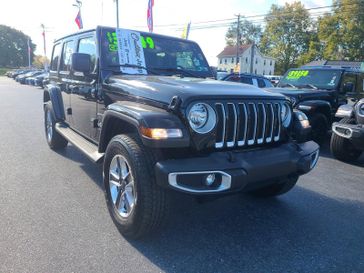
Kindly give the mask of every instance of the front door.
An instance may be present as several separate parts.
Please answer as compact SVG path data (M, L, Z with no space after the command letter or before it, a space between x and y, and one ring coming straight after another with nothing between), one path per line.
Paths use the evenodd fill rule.
M70 87L71 91L71 103L72 113L71 124L72 128L76 130L85 136L92 139L96 138L95 122L96 116L96 81L97 77L96 66L96 46L94 34L87 33L87 35L79 37L75 48L76 52L88 54L91 56L92 63L90 75L85 75L81 72L74 72L72 78L72 83Z

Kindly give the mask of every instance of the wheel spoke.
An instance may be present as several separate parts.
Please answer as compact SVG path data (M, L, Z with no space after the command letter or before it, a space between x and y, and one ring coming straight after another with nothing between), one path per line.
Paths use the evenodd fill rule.
M133 198L131 197L130 196L126 190L124 194L124 198L123 200L125 204L125 208L127 213L129 213L130 212L132 208L133 202L131 199Z
M127 172L127 173L122 175L122 180L127 182L128 177L129 179L130 173L131 172Z
M120 210L120 206L122 202L121 202L123 198L123 194L121 190L119 188L118 191L117 197L115 203L115 207L116 205L117 210Z
M118 173L117 174L116 170L110 170L110 182L116 185L116 186L120 186L120 177Z

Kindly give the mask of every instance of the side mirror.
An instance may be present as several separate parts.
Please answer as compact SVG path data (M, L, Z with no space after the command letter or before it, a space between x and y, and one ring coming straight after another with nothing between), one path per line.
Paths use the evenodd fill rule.
M346 82L343 87L343 93L346 93L353 92L354 88L354 83L350 82Z
M89 74L91 71L91 57L89 54L79 53L73 53L72 56L72 63L71 67L73 71L79 72L83 72L85 74Z

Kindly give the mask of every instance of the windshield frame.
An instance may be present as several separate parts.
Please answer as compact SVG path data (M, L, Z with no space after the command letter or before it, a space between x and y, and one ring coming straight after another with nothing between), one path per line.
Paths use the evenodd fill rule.
M339 68L336 69L332 68L308 68L304 67L306 68L296 68L290 69L283 75L278 84L277 87L281 88L285 88L288 85L292 85L296 87L292 89L298 89L296 90L305 89L311 89L312 91L321 90L337 90L341 83L341 79L344 72L344 70ZM316 84L316 83L312 82L305 84L298 84L297 82L291 81L284 81L289 73L292 71L303 71L301 70L316 71L327 71L335 73L335 72L339 72L339 79L337 80L335 85L331 86L328 85L325 87ZM310 84L317 87L317 89L309 87Z
M201 61L205 62L206 71L202 71L192 70L184 68L187 72L190 72L188 77L193 77L192 74L196 74L196 77L200 77L208 78L206 77L214 78L213 72L203 52L200 47L196 42L179 38L152 33L149 33L140 31L136 31L141 35L145 37L151 37L157 39L166 39L178 42L182 42L187 43L193 45L194 49L198 51L201 56ZM118 73L123 74L117 66L107 61L105 49L103 44L105 32L112 32L116 30L116 28L110 27L98 27L96 31L97 39L99 45L100 67L101 70L111 71L114 73ZM175 73L159 70L154 70L159 73L148 73L144 76L154 76L157 74L164 76L170 76L178 74L179 75L183 73ZM146 64L146 68L153 71L154 65ZM142 74L135 74L136 76L140 76ZM187 73L182 76L187 77ZM134 75L133 73L128 75Z

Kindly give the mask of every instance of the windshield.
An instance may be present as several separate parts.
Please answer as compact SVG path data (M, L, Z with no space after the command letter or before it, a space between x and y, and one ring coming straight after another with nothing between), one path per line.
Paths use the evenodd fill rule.
M291 69L283 76L278 85L278 87L287 87L300 88L321 89L334 89L338 86L342 72L341 70L333 70L311 69Z
M209 77L213 77L205 57L197 44L186 40L187 41L151 34L153 33L144 33L140 32L141 38L141 43L144 53L146 73L153 75L167 75L184 74L184 76ZM102 29L100 33L101 37L102 68L107 69L112 68L113 71L120 71L120 65L128 64L128 62L122 63L119 62L118 47L118 42L115 29Z

